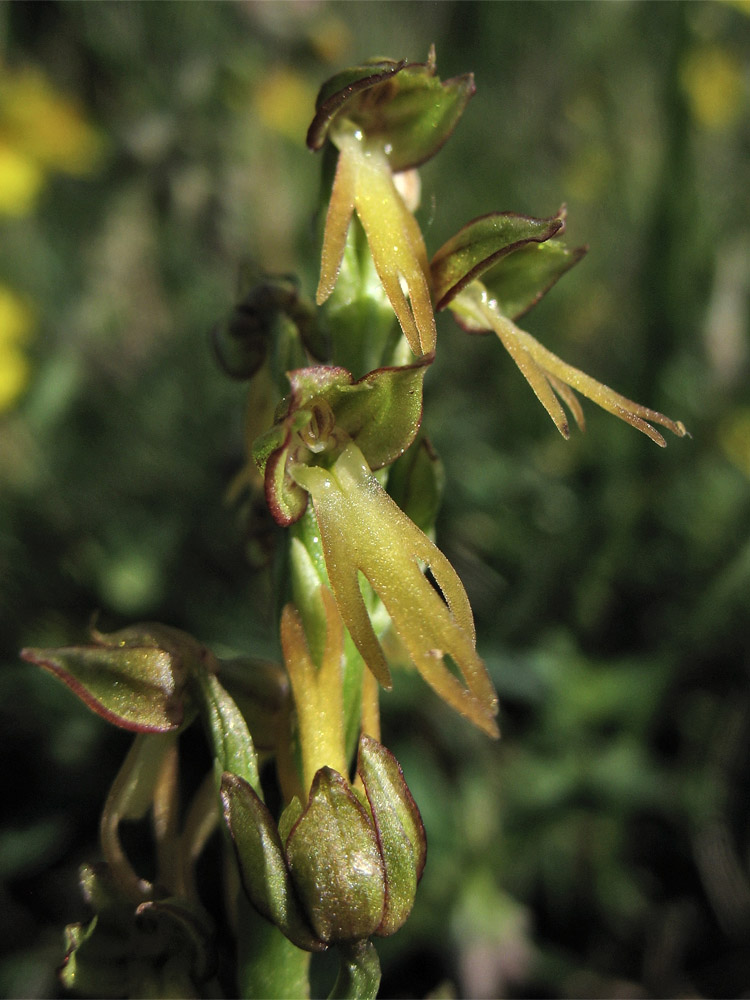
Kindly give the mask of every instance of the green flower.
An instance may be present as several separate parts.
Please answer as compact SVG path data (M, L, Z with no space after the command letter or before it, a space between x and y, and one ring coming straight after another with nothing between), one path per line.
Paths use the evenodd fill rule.
M394 182L393 175L421 164L437 151L450 134L475 88L471 74L442 83L435 75L434 49L424 65L387 60L342 72L324 84L318 97L316 114L308 132L307 144L316 151L329 139L339 152L325 226L320 279L315 300L324 304L336 285L352 215L356 212L366 234L374 265L413 354L419 357L435 351L436 331L431 299L428 262L421 231Z
M562 208L557 216L547 219L536 219L509 213L494 213L478 218L464 227L435 254L431 267L438 309L450 308L459 324L470 333L494 332L515 362L563 436L569 438L569 424L561 403L565 403L580 429L585 429L585 419L574 389L643 432L663 448L666 440L648 421L662 425L680 437L688 434L684 425L629 399L561 359L513 322L535 305L560 277L583 257L587 248L568 249L560 238L564 230L566 212Z
M416 436L422 417L422 385L426 368L433 356L426 356L412 365L374 370L357 381L345 368L320 365L288 372L291 393L280 403L277 423L253 443L253 453L256 464L264 478L266 499L276 522L286 527L299 519L307 508L308 494L295 480L291 470L295 466L312 462L330 462L350 440L355 441L371 467L377 469L388 465L405 452Z
M383 651L374 631L360 587L359 575L364 576L387 610L395 630L421 675L447 703L491 736L497 737L497 697L483 663L476 651L473 615L461 581L449 561L383 490L357 446L351 441L330 467L303 465L291 467L291 476L311 497L318 524L329 579L342 619L365 662L384 687L391 687L390 674ZM440 593L424 573L428 567ZM459 676L445 663L448 656Z

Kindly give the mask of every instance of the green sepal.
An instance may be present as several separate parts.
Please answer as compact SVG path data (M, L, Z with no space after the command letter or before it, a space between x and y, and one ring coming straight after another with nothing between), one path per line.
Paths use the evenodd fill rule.
M303 806L299 798L295 795L283 810L279 818L278 827L280 837L282 842L285 846L292 829L301 816L304 810Z
M195 695L200 707L200 713L209 735L218 777L224 772L230 772L246 781L253 788L257 795L262 797L255 747L246 722L237 705L213 673L203 672L196 677Z
M284 851L277 827L268 809L248 783L234 774L224 773L221 783L221 796L224 818L229 831L239 867L243 886L248 897L259 912L278 927L296 946L309 951L325 950L326 945L315 936L307 922L296 895L284 855Z
M341 385L332 393L331 404L338 424L357 445L373 471L383 467L404 453L414 440L422 420L422 387L427 366L432 363L435 355L427 355L412 365L377 369L347 386Z
M426 859L426 838L421 816L406 783L399 763L390 751L372 738L363 735L360 741L358 764L358 772L363 782L382 853L387 889L383 918L375 933L381 936L391 935L403 925L411 911Z
M306 808L288 836L286 854L295 887L317 936L328 943L358 939L370 936L382 922L385 900L384 868L375 832L366 811L354 795L347 781L333 769L324 766L315 776Z
M280 525L289 526L301 517L307 505L307 494L289 473L290 463L306 464L315 457L299 437L299 432L313 429L321 409L332 415L332 425L325 431L321 431L320 461L333 461L340 448L350 441L355 441L372 469L378 469L394 461L409 447L417 433L422 419L422 388L426 369L435 355L427 355L411 365L376 369L357 380L344 367L316 366L288 372L292 392L287 398L287 411L279 423L256 442L253 449L255 459L264 476L266 497L271 513Z
M316 99L316 114L308 129L306 140L307 147L314 151L320 150L325 143L329 127L334 117L359 94L381 84L401 71L407 64L406 60L397 61L388 59L370 61L361 66L351 67L341 70L322 84Z
M389 470L387 489L388 493L405 514L426 534L430 535L434 530L444 490L445 476L442 462L426 437L421 437L411 448L394 463Z
M265 497L270 511L277 523L283 526L288 526L296 522L303 514L307 506L308 498L304 490L289 476L287 468L292 442L292 431L288 430L280 447L268 455L263 467ZM301 410L296 416L303 426L310 420L310 414Z
M376 141L386 152L393 172L402 171L419 165L432 157L448 139L475 90L473 74L467 74L443 82L436 76L434 54L432 50L426 63L399 63L388 60L368 66L354 68L340 73L324 84L316 102L317 112L308 131L307 142L310 149L317 150L323 146L336 118L346 118L352 130L361 130L366 141Z
M186 687L188 676L212 658L210 652L189 635L176 629L154 623L131 626L108 635L92 630L93 644L52 649L26 648L19 653L23 659L46 669L63 681L89 707L109 722L126 730L145 733L163 733L174 732L191 721L195 714L195 709Z
M445 308L469 283L481 277L491 297L495 299L501 312L510 319L517 319L539 301L561 276L583 257L588 248L568 249L560 239L565 227L565 208L555 216L543 219L524 216L509 212L488 214L470 222L440 248L431 261L431 271L437 311Z

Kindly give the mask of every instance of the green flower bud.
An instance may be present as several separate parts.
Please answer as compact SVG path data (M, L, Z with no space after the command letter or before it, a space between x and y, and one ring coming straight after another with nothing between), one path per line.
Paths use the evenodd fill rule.
M371 936L383 921L386 897L385 869L375 830L366 811L353 794L346 779L333 769L326 767L317 772L306 808L290 833L286 846L287 861L295 887L317 936L326 943L359 939Z
M278 323L285 319L290 322L306 349L318 356L321 349L312 305L300 295L297 279L290 276L267 275L238 303L227 317L212 329L211 338L217 360L222 368L230 377L240 380L249 379L261 368L272 346Z
M28 648L21 651L21 657L48 670L63 681L92 709L108 721L121 728L142 733L163 733L175 731L192 720L196 711L186 686L191 672L216 669L212 653L185 632L161 624L149 623L132 626L107 635L92 629L93 644L89 645L48 649Z
M305 809L294 799L282 816L277 829L267 809L245 781L226 773L221 784L224 816L232 838L247 895L259 911L278 926L289 939L306 950L319 950L333 944L362 940L373 935L392 935L408 918L425 862L426 846L422 820L394 755L376 741L363 735L360 744L359 769L369 809L359 799L345 777L327 766L316 773Z

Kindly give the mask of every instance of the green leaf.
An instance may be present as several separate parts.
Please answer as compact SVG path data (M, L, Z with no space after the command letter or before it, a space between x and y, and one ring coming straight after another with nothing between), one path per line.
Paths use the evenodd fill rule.
M473 75L468 74L443 82L435 74L434 53L431 52L427 62L406 64L386 61L367 67L358 67L339 74L324 84L317 102L318 110L308 132L307 143L310 148L316 150L322 147L336 119L347 118L349 131L361 130L367 142L376 141L386 153L393 173L420 165L433 156L449 137L475 90Z
M321 950L326 947L312 932L305 918L296 895L285 859L279 832L269 811L249 784L235 774L225 773L221 781L221 797L224 817L231 836L246 894L258 911L280 929L286 937L299 947L311 951Z
M431 263L432 280L438 310L445 308L462 289L480 276L491 295L497 300L500 311L511 319L516 319L535 305L563 274L580 260L587 250L584 246L570 251L560 240L565 224L565 213L562 209L557 216L545 219L528 217L511 213L492 213L474 220L466 225L437 251Z
M311 953L298 947L275 926L259 914L244 893L240 893L238 900L237 967L238 996L245 998L262 998L266 1000L309 1000L310 994L309 973Z
M306 808L289 835L286 846L286 856L295 886L318 938L328 943L357 939L370 936L381 923L385 904L385 885L383 864L375 832L364 809L353 794L346 780L332 768L324 767L317 772Z
M358 771L365 787L382 852L387 890L383 919L376 932L383 937L392 934L404 924L412 909L418 882L422 874L426 857L426 837L420 814L406 783L399 763L390 751L370 737L362 736L359 750Z

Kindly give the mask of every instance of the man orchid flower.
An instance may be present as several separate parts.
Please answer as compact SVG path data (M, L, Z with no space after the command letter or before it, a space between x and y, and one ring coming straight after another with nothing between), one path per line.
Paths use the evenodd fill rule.
M350 441L330 468L299 464L291 471L297 483L310 493L320 532L327 571L342 619L365 662L384 687L391 688L390 673L379 641L374 631L360 586L360 573L366 579L387 610L394 627L420 674L444 701L491 736L497 737L497 697L483 662L476 651L473 616L464 588L449 561L383 490L356 445ZM446 666L445 657L450 657L464 683ZM435 588L424 573L428 566L440 591Z
M544 219L528 217L509 212L488 214L470 222L440 248L430 263L438 309L450 308L459 324L470 333L494 332L515 362L562 435L569 438L569 424L560 400L566 404L580 429L586 427L583 412L573 389L641 431L663 448L666 440L648 421L661 424L681 438L688 434L684 425L629 399L561 359L514 323L537 303L565 272L581 260L587 248L568 249L561 239L565 226L565 207L555 216Z
M420 357L435 351L436 331L430 291L430 276L426 250L419 227L393 177L417 166L433 156L449 136L475 89L471 73L442 83L435 74L435 53L432 49L425 64L383 60L337 75L320 88L315 117L308 131L307 145L317 151L329 140L339 152L326 218L320 277L316 298L319 306L329 298L339 275L352 216L356 212L366 236L376 270L413 355Z

